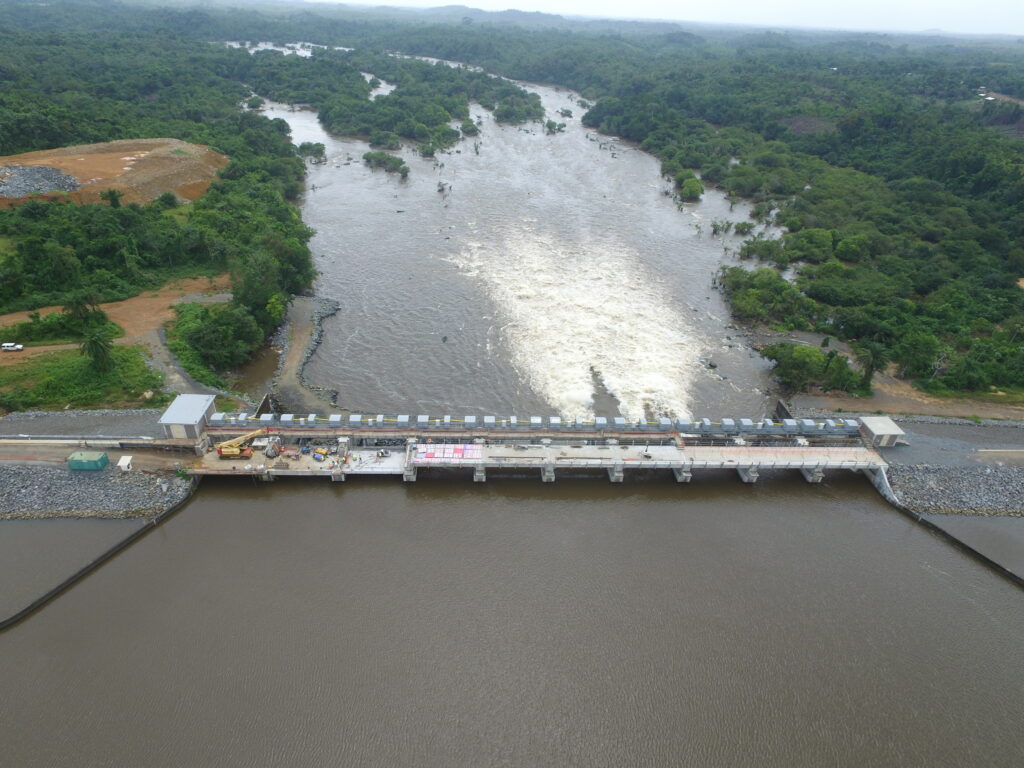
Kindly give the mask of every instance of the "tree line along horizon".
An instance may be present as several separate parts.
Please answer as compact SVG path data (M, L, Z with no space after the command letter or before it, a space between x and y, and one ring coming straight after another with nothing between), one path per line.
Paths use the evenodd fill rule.
M938 393L1024 388L1024 150L1024 116L1019 103L978 99L977 88L1024 97L1024 53L1010 45L874 35L684 32L667 25L628 25L617 35L584 26L530 28L438 19L414 24L379 13L265 7L258 11L180 9L60 0L47 6L17 5L0 9L0 155L122 138L169 136L212 146L231 160L203 198L184 206L168 195L147 206L34 202L0 213L0 311L123 298L180 275L231 271L234 300L226 306L185 306L172 336L176 353L209 382L246 360L280 322L291 296L308 288L314 275L306 228L292 203L301 191L304 165L285 124L238 107L252 94L314 107L326 129L367 138L376 152L368 160L400 171L401 159L386 152L409 140L427 157L476 132L468 110L473 100L507 123L545 118L537 96L485 73L388 55L387 51L459 61L514 79L557 84L577 91L587 100L584 125L633 141L656 156L682 197L699 195L699 178L753 204L752 219L784 228L778 240L756 235L743 243L740 255L766 265L756 269L726 268L720 278L737 318L792 329L812 329L852 343L865 375L855 375L833 350L768 349L786 386L866 390L872 372L893 361L903 375ZM210 42L231 39L321 43L309 58L228 48ZM364 71L397 86L389 95L372 99ZM787 267L796 267L795 280L782 278Z

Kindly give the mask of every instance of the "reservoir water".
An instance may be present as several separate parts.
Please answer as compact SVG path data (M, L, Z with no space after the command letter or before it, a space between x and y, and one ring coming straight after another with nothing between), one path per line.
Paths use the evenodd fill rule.
M1024 620L1022 590L888 507L862 477L838 475L815 487L784 473L745 486L732 474L704 475L683 486L660 474L631 476L620 486L599 478L492 478L485 484L425 474L417 484L359 478L343 484L300 481L258 485L206 480L198 496L176 516L25 622L0 635L0 725L5 763L20 766L82 765L643 766L685 765L1016 766L1024 762L1024 666L1017 661ZM624 412L763 413L766 368L737 342L710 278L730 241L710 237L710 220L729 216L729 204L713 193L681 213L663 191L655 160L573 125L556 137L484 122L478 155L469 141L438 165L411 156L408 183L362 167L363 143L324 136L310 114L281 110L298 140L326 141L330 162L311 170L303 217L317 230L318 293L342 303L310 368L313 383L339 391L340 404L368 412L575 414L618 403ZM570 95L541 88L548 110L573 105ZM598 378L616 400L594 389Z

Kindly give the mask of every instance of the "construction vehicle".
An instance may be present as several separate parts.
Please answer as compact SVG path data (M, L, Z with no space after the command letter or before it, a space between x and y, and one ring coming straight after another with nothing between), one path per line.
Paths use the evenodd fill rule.
M254 452L249 444L256 438L269 433L266 428L261 428L254 431L236 438L216 444L215 448L220 458L225 459L239 459L250 458Z

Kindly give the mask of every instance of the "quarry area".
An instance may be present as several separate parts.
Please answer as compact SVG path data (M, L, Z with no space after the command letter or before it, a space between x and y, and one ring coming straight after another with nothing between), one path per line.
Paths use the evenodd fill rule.
M130 139L96 144L73 146L0 157L0 207L14 207L32 196L49 200L65 199L78 203L100 203L102 192L111 189L121 192L123 203L148 203L169 190L183 200L195 200L205 192L217 173L229 161L226 157L206 147L174 139Z

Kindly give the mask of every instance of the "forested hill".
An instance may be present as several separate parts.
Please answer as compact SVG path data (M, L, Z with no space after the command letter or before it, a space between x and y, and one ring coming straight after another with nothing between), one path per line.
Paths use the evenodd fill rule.
M1009 97L1024 99L1024 46L1012 41L836 33L823 34L632 24L615 31L586 25L489 23L486 17L461 18L364 12L327 6L261 5L259 10L142 7L59 0L44 6L8 2L0 10L0 68L0 145L19 151L81 140L80 134L122 137L122 130L167 130L194 142L237 144L250 128L233 129L230 102L247 82L268 95L309 100L335 130L416 138L427 150L455 140L432 108L410 123L366 104L348 67L399 67L384 50L458 60L507 76L576 88L595 105L583 119L592 127L636 141L661 159L664 172L684 182L695 168L705 180L755 201L755 216L781 224L787 233L781 241L751 240L743 253L770 266L754 275L730 272L724 281L740 317L783 325L811 327L855 341L875 365L892 358L904 373L936 389L1024 388L1024 246L1024 112ZM423 97L458 119L465 98L488 98L467 72L438 88L418 64L395 75L411 84L402 113ZM354 53L324 52L308 60L227 52L208 43L227 39L314 43L358 49ZM792 265L798 266L797 292L776 269ZM510 108L536 108L511 94Z
M743 253L778 267L799 266L798 297L778 274L731 271L724 283L741 318L789 326L812 327L856 342L869 367L895 361L903 373L938 391L1024 388L1024 292L1018 282L1024 275L1024 142L1024 111L1013 101L986 100L978 92L1024 97L1024 45L942 39L923 41L879 35L793 35L769 32L678 43L664 37L588 37L550 32L499 45L506 31L411 30L402 42L412 51L471 60L515 77L561 83L599 101L584 119L586 124L632 140L661 158L664 172L684 180L688 169L700 169L703 179L756 202L755 216L779 222L788 232L780 242L750 240Z
M313 60L225 47L223 40L239 37L228 14L86 2L18 3L0 4L0 155L122 139L173 137L208 146L231 158L218 180L196 203L184 204L169 193L149 205L121 204L120 195L106 195L109 204L73 205L57 193L0 213L0 313L55 304L67 307L94 307L100 302L126 298L177 277L230 271L234 300L228 305L188 309L178 329L179 352L189 357L193 374L208 381L245 360L280 322L291 296L308 288L315 273L307 243L311 234L291 202L301 193L304 165L283 120L270 120L241 106L254 88L265 95L314 104L334 131L363 135L391 149L403 138L415 142L425 156L477 130L468 120L471 97L495 111L497 119L514 122L543 116L539 100L509 82L480 73L366 53L325 51ZM91 331L82 324L42 318L21 332L35 340ZM374 101L360 69L377 69L397 84L394 94ZM282 38L283 22L255 14L243 15ZM461 132L448 126L453 117L464 120Z

